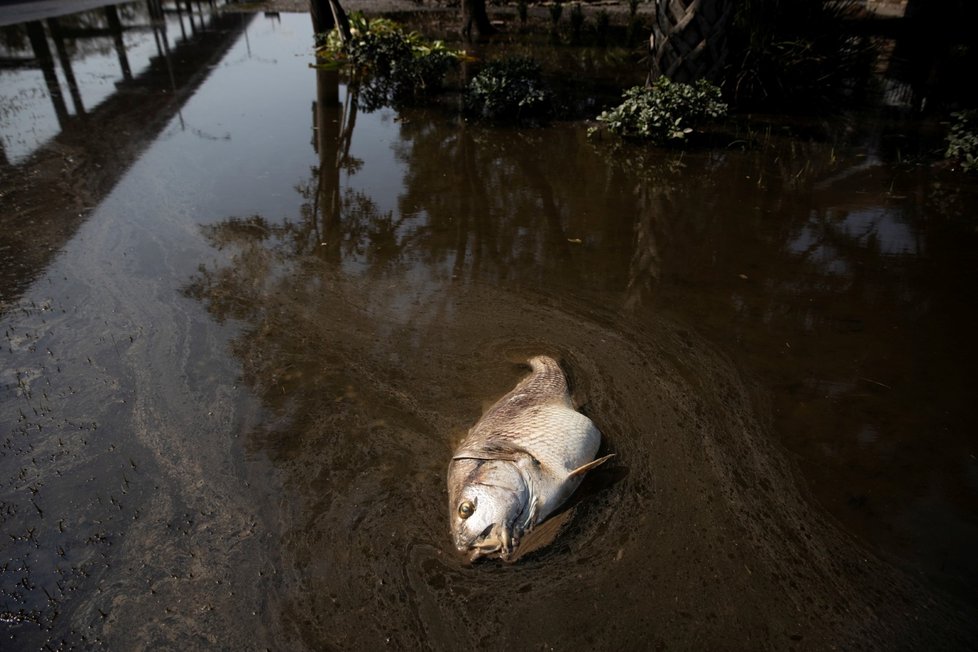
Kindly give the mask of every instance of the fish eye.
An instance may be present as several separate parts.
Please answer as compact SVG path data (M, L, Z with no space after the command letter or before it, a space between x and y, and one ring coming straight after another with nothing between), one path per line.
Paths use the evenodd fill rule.
M475 506L473 502L466 500L459 505L458 510L458 515L463 519L467 519L473 514L475 510Z

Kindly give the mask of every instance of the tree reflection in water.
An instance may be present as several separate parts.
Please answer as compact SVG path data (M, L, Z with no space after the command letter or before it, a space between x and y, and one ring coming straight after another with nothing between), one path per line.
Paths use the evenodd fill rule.
M206 230L212 244L231 253L229 265L200 271L186 290L218 318L239 320L245 329L233 344L247 381L278 417L254 441L278 460L323 466L316 479L290 474L299 500L288 539L297 558L315 558L314 543L305 534L349 513L325 513L314 495L349 495L359 488L371 496L409 500L395 466L422 463L412 490L439 496L450 437L475 419L470 398L501 393L511 378L494 377L489 388L479 386L488 359L568 337L568 329L548 337L545 324L522 324L525 333L503 333L493 329L494 310L549 305L606 327L606 333L635 332L654 344L661 313L674 315L720 345L771 390L775 433L789 450L800 454L818 500L853 531L885 546L893 545L890 526L906 517L896 508L882 517L850 511L851 499L877 492L909 507L938 480L950 494L967 493L961 473L948 475L968 443L961 431L947 432L912 478L892 470L902 447L918 451L920 431L934 431L936 409L906 412L923 387L913 377L916 351L923 348L951 382L944 396L931 398L961 422L963 380L952 350L933 341L937 315L955 312L932 295L935 285L952 284L963 259L947 240L948 224L927 217L968 202L936 180L911 179L870 158L886 155L849 140L779 139L764 133L749 136L753 149L668 152L584 142L583 129L561 125L538 131L491 130L422 111L401 112L394 149L404 168L396 210L380 210L375 199L341 181L370 167L353 157L351 144L360 104L357 85L349 85L341 103L337 74L319 71L314 144L321 163L297 189L307 201L295 219L231 218ZM374 456L382 443L395 451L371 480L383 488L371 493L350 467L358 456ZM461 302L484 300L487 287L510 293L507 302L461 309ZM900 186L917 184L943 190L907 199ZM436 517L422 528L431 539L444 536ZM319 463L325 446L336 465ZM966 527L965 517L953 516L951 528ZM902 319L899 331L886 322Z

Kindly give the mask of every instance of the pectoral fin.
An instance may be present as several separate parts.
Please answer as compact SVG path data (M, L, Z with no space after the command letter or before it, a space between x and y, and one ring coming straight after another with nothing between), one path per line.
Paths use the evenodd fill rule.
M537 515L539 506L539 500L537 495L533 491L531 486L529 505L529 512L522 526L523 533L528 533L533 529Z
M599 466L615 456L613 453L605 456L583 465L575 469L568 474L568 477L571 477L583 474Z

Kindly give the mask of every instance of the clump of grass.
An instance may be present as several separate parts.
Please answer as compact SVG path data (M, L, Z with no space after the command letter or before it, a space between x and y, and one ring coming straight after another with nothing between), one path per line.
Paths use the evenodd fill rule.
M837 100L849 87L849 81L867 69L871 51L865 40L852 36L844 27L845 18L855 8L854 0L746 0L736 4L730 32L731 72L729 87L733 100L740 106L765 106L773 108L797 108Z
M468 114L496 121L521 122L542 120L549 116L552 106L552 95L543 80L540 66L529 58L511 57L504 59L489 61L469 83L464 98L464 104Z
M625 138L647 140L659 143L681 142L697 128L710 120L719 118L726 114L727 106L721 100L720 88L705 80L700 80L693 84L671 82L668 78L661 77L650 87L637 86L624 91L622 103L613 109L600 114L596 119L609 131Z
M947 137L948 146L945 154L946 158L958 161L964 170L970 172L978 172L978 110L972 109L958 112L951 114L954 119Z

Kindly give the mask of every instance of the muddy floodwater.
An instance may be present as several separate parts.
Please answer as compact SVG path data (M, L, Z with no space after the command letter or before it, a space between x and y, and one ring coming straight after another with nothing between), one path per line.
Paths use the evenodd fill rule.
M976 424L978 181L951 169L920 164L927 136L885 110L779 124L740 115L720 145L669 150L590 139L582 121L521 130L462 122L451 107L380 108L343 74L314 69L308 15L236 13L213 5L135 3L1 27L0 108L0 639L1 649L463 650L974 649L978 644L978 428ZM543 352L563 361L578 402L602 432L613 462L589 475L554 542L511 565L459 559L449 539L445 475L452 448L485 408L526 374L525 359Z

